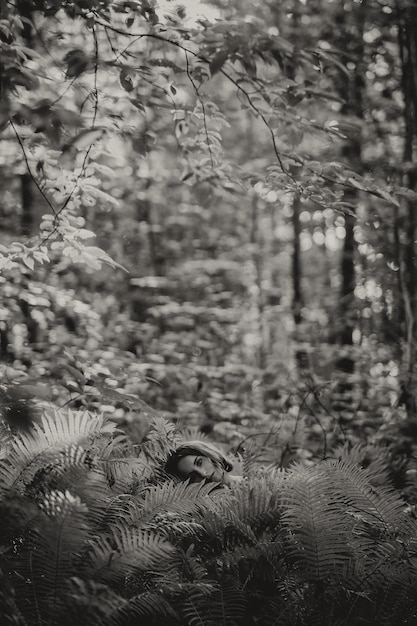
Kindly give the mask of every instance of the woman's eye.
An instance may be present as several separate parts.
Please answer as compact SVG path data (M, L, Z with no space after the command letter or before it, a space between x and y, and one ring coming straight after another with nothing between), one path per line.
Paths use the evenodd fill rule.
M197 458L196 462L195 463L197 467L200 467L202 463L202 459L201 458Z

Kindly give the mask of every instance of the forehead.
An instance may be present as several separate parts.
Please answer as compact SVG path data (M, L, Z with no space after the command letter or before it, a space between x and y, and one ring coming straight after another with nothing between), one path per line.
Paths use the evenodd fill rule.
M199 457L196 455L186 455L179 460L177 466L178 470L180 473L185 475L193 471L195 460Z

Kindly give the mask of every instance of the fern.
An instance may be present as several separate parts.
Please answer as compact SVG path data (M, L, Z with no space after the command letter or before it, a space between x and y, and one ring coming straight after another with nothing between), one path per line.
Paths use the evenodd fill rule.
M375 523L388 530L404 530L411 529L412 523L410 517L406 515L405 503L391 487L387 486L375 488L372 484L372 474L356 465L342 461L324 461L320 468L325 474L327 485L327 492L331 491L335 497L344 502L354 511L361 515L371 523Z
M120 599L119 606L107 614L106 618L103 622L103 626L123 626L126 624L132 624L132 619L140 621L141 626L145 626L145 624L162 624L166 625L171 622L178 624L178 616L170 604L160 593L147 591L128 599Z
M196 512L202 508L212 506L212 498L215 497L214 492L216 488L213 484L201 483L196 483L190 484L187 482L168 481L160 485L153 486L146 488L142 494L132 499L131 523L144 523L158 515L168 511L185 515L189 515Z
M391 486L376 484L385 457L363 457L364 450L353 449L351 457L344 451L339 460L326 461L305 469L300 465L284 471L247 464L247 477L231 489L220 489L218 485L167 480L162 469L167 455L181 435L175 427L161 419L154 422L154 429L139 449L117 432L116 425L85 413L59 412L45 416L29 433L3 436L0 472L2 528L0 534L0 570L6 579L5 591L0 590L0 605L11 626L121 626L215 626L393 626L417 623L414 592L417 581L417 523ZM367 469L357 466L366 459Z
M285 473L281 472L275 472L272 477L263 475L247 480L241 482L233 491L231 498L223 498L219 500L219 505L218 509L221 514L227 515L227 511L232 509L235 515L240 521L245 523L255 531L259 528L265 528L268 522L276 525L279 519L281 507L281 494L284 484Z
M244 595L239 587L235 578L228 576L224 576L218 583L214 584L209 595L200 592L200 589L193 590L188 596L184 604L183 613L187 621L190 626L231 626L242 621L245 615L246 603Z
M65 414L54 411L52 415L47 414L43 416L40 424L35 424L29 433L19 433L7 445L7 455L0 463L0 489L16 489L23 492L27 483L31 481L37 470L49 460L53 460L59 452L75 443L104 434L111 434L117 427L102 416L94 416L86 412L69 412Z
M122 581L128 573L134 575L137 570L157 569L161 567L168 567L170 559L173 557L174 547L163 538L148 531L139 531L135 528L128 528L122 524L112 530L112 535L101 537L94 542L89 551L87 558L88 568L91 575L99 581Z
M303 576L307 579L322 581L329 577L335 576L352 556L352 552L347 542L347 521L341 513L341 508L339 502L328 497L327 492L327 478L324 474L297 467L290 474L286 482L284 499L285 509L282 514L282 522L286 528L288 541L287 551L288 555L295 567L303 572Z
M55 616L58 610L60 598L65 588L69 572L80 565L78 559L84 547L88 534L87 509L79 500L68 492L51 491L44 499L41 505L42 513L33 522L31 530L19 547L15 556L9 560L9 571L14 579L19 608L29 621L35 606L38 622L42 623Z

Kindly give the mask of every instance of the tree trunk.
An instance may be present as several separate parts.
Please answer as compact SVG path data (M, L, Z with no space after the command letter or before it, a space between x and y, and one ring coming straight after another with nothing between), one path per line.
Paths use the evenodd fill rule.
M292 275L293 291L292 310L294 322L296 326L300 324L302 320L302 311L303 301L301 283L302 274L301 265L301 257L300 236L301 232L300 215L300 196L298 192L294 194L292 220L294 242L293 243L292 266Z
M350 75L340 73L339 93L345 102L341 112L350 117L353 117L360 121L363 119L363 95L364 85L362 63L364 52L363 34L365 21L365 6L352 4L352 11L347 13L343 4L338 16L338 21L340 32L344 33L345 41L338 44L346 53L345 62L354 60L355 66ZM355 267L355 251L354 228L356 221L355 211L345 214L345 236L341 261L341 286L338 313L338 326L337 339L339 344L349 346L353 344L353 333L355 322L355 297L354 293L356 284ZM349 166L360 174L362 170L362 149L360 131L345 141L342 151L342 156ZM339 360L338 367L344 373L352 373L354 369L354 362L350 356ZM353 207L356 203L357 195L352 188L345 192L345 198Z
M415 201L407 200L402 208L404 226L403 231L403 245L400 251L400 286L402 298L403 320L402 335L406 348L402 373L402 392L400 400L405 405L408 417L415 420L417 414L416 353L417 327L416 323L417 307L417 298L416 283L417 275L415 242L417 229L416 214L417 207ZM413 191L417 191L417 174L415 164L415 143L417 136L417 6L410 5L403 8L399 15L399 43L402 71L402 87L404 103L404 118L405 134L403 159L404 163L404 171L403 184Z
M34 218L33 219L34 197L34 193L32 177L28 172L21 175L21 197L22 207L20 225L20 234L26 236L31 236Z

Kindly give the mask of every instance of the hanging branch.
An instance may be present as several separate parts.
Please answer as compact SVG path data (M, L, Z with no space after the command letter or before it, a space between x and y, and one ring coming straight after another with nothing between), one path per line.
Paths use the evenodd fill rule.
M164 37L155 33L130 33L118 28L105 23L98 18L97 14L95 14L96 23L113 32L129 37L134 37L136 41L143 38L155 39L164 43L167 43L178 48L184 52L186 56L191 55L210 66L210 60L206 57L188 48L181 43ZM239 92L243 94L252 110L258 115L267 129L270 136L275 155L282 171L292 179L292 175L287 170L284 165L277 145L275 136L265 116L252 100L249 93L240 85L238 81L231 76L224 68L220 68L219 72L237 88ZM190 77L187 70L187 75ZM187 64L188 67L188 59Z
M98 63L98 40L95 25L92 30L94 43L94 84L93 88L94 104L93 118L92 119L90 130L94 130L98 111L98 106L99 102L97 85ZM80 180L83 176L85 171L89 155L93 146L93 141L88 147L85 153L82 165L73 187L63 204L55 216L54 224L60 215L68 205L78 187Z
M207 119L205 103L199 91L200 87L196 83L192 76L190 68L188 54L185 50L186 68L186 72L189 79L191 83L202 108L203 117L203 121L205 136L210 158L211 167L214 169L214 161L210 143L210 141L207 124Z
M57 217L58 213L50 200L41 187L37 179L34 175L31 170L26 151L21 138L12 119L10 119L9 122L12 128L21 149L26 166L28 172L32 180L40 193L45 200L52 211L55 217Z

